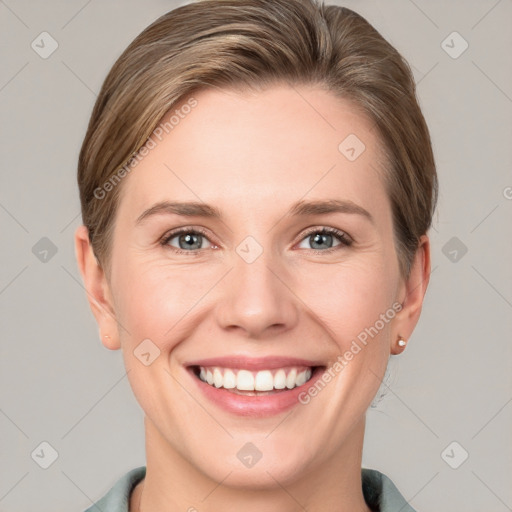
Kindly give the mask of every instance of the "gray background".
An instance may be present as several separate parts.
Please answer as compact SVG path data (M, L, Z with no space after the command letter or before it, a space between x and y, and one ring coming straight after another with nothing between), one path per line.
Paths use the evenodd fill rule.
M0 511L81 511L104 494L125 471L145 463L143 417L129 386L120 354L102 347L75 260L72 234L81 221L76 180L77 156L97 92L115 59L137 34L160 15L187 1L51 1L0 0L2 55L0 90L2 160L0 198L2 245L0 272L1 347L0 402ZM420 322L403 356L392 358L385 398L369 412L363 465L386 472L418 512L499 512L512 510L512 343L512 245L511 241L512 199L512 64L512 0L454 1L339 1L362 14L407 58L413 68L424 113L431 131L440 181L440 199L432 233L433 271ZM45 60L30 47L42 31L50 33L60 46ZM59 455L47 470L40 467L43 457L36 458L45 440ZM446 37L456 30L470 46L457 59L452 56L462 48L463 40ZM43 258L41 250L49 245L46 236L58 251ZM46 458L52 452L43 446Z

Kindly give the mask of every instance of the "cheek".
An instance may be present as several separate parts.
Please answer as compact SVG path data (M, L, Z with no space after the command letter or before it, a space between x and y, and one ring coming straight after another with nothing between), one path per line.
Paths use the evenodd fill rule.
M116 314L120 323L128 332L121 330L125 345L129 345L132 351L142 340L149 338L164 352L168 353L197 326L204 314L211 312L212 303L223 299L221 290L226 284L220 282L227 269L226 265L192 263L188 265L172 263L161 258L148 258L132 256L116 263ZM324 325L339 348L343 349L366 328L371 326L393 305L396 276L390 270L389 254L381 247L352 257L345 262L327 263L302 261L291 270L282 268L283 279L294 293L283 295L283 299L293 301L305 316L312 313L318 322ZM216 284L221 285L215 290Z
M134 258L119 267L116 308L119 320L129 333L124 333L129 339L128 344L138 344L142 339L149 338L163 351L170 351L181 337L185 336L184 330L189 328L189 318L194 316L201 307L201 298L210 291L218 279L213 269L198 265L192 267L178 266L157 260L144 262Z
M394 298L394 279L392 273L385 272L386 264L377 258L368 258L348 264L339 264L335 270L331 265L318 265L314 272L301 272L296 278L295 289L308 307L329 330L341 350L345 350L352 340L368 328L375 325L376 321L391 308Z

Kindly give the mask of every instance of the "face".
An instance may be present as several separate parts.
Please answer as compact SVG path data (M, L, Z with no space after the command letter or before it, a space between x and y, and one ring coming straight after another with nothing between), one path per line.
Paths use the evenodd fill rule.
M363 428L365 412L376 393L398 334L407 337L413 329L418 309L397 311L396 304L404 302L409 284L399 274L390 203L383 184L377 135L371 123L349 103L320 88L275 86L258 93L204 90L193 95L198 104L167 133L153 138L156 144L122 182L123 188L114 231L111 278L106 289L117 323L105 316L98 317L103 331L115 338L108 348L121 347L131 386L162 451L187 461L194 469L219 482L231 471L230 482L234 485L263 485L272 481L268 472L283 485L326 465L341 453L350 454L350 439ZM151 208L167 201L167 207Z

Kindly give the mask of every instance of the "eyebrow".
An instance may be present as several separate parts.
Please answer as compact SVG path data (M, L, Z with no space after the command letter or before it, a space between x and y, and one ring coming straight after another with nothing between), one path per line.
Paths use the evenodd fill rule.
M374 224L373 216L364 208L349 200L343 200L331 199L327 200L299 201L290 208L287 214L289 216L302 216L335 213L340 213L361 215ZM144 211L136 220L137 225L141 224L144 220L151 216L159 214L172 214L189 217L202 217L222 220L223 216L220 210L213 206L200 202L179 202L161 201L152 206Z

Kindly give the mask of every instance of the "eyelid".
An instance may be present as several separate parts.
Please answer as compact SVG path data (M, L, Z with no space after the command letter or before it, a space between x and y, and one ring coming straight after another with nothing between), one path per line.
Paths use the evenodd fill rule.
M353 242L353 238L344 230L328 226L324 226L320 225L321 226L315 226L306 229L302 236L303 238L313 233L322 232L330 234L334 234L343 235L348 239L352 240Z

